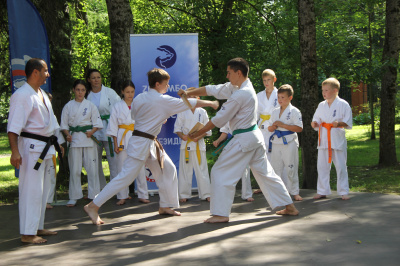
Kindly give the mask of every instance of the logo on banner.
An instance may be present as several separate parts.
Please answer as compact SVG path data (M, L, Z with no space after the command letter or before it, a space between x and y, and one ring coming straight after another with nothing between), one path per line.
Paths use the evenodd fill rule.
M177 55L176 54L175 50L170 46L166 45L162 45L156 49L165 53L164 57L158 56L155 61L157 66L164 69L172 67L175 64Z
M155 179L151 178L152 176L152 172L151 174L150 168L149 170L146 166L145 171L146 180L149 182L155 182Z
M30 56L26 55L24 55L24 59L19 58L15 58L11 59L11 69L13 84L14 90L16 90L22 86L26 81L25 66L26 62L30 60L31 58Z

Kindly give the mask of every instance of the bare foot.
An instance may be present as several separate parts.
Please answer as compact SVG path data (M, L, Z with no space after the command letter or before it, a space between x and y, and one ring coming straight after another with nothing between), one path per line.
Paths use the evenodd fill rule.
M210 218L204 221L204 223L225 223L229 222L229 217L219 216L215 215Z
M34 235L22 235L21 238L21 242L26 243L39 244L47 242L47 240L41 237Z
M342 195L342 200L348 200L351 198L347 195Z
M257 194L262 193L261 189L258 189L253 192L255 194Z
M254 198L250 197L251 198L247 198L246 201L249 202L253 202L254 200Z
M86 213L87 213L91 220L94 225L99 225L104 224L104 221L101 220L98 214L99 207L97 206L92 202L90 202L90 203L84 206L84 209Z
M302 201L303 199L300 195L296 195L293 197L295 201Z
M179 198L179 202L183 203L188 201L188 199L184 198L180 199Z
M125 199L121 199L115 204L120 205L124 205L126 201Z
M292 204L286 205L285 209L281 210L276 212L276 214L281 215L287 215L296 216L300 213L299 212L295 207L293 203Z
M47 203L46 205L46 209L52 209L53 207L51 204Z
M67 203L67 205L65 206L70 207L74 207L76 205L77 201L77 200L70 199Z
M326 195L323 195L317 194L312 198L317 199L325 199L326 197Z
M209 203L210 201L210 197L207 197L206 199Z
M48 230L46 229L41 229L43 230L38 230L37 233L38 236L45 236L56 235L57 233L58 232Z
M139 198L139 201L143 203L150 203L150 200L142 198Z
M166 215L181 216L181 213L174 210L170 208L166 207L160 207L159 210L159 214L162 215Z

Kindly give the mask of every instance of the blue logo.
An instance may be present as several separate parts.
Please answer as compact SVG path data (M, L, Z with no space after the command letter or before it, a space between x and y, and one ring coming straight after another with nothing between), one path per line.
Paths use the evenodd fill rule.
M171 47L167 45L162 45L156 49L165 53L165 55L163 58L160 56L157 57L155 61L157 66L164 69L172 67L175 64L177 56L175 50Z
M336 110L334 110L333 117L337 116L336 115Z

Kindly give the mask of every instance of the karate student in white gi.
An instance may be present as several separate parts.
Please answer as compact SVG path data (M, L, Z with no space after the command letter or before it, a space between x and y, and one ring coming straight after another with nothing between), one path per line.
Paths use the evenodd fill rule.
M131 107L135 93L135 86L131 80L126 80L121 85L121 94L123 95L123 99L115 104L112 109L111 115L107 129L107 134L113 138L114 146L114 150L117 158L117 169L118 173L121 172L123 164L128 155L127 154L128 143L134 129L135 120L133 118L131 114ZM149 203L149 200L147 184L145 172L145 167L143 166L136 180L138 197L140 202ZM116 194L118 200L117 205L121 205L125 204L125 200L130 198L129 195L129 185Z
M191 137L195 137L215 127L221 127L228 122L234 136L230 142L226 145L212 169L211 174L211 198L210 209L212 217L204 221L207 223L213 223L228 222L232 204L235 193L235 186L247 166L249 164L255 178L272 209L282 206L287 206L276 214L285 215L298 215L298 211L295 207L280 177L275 174L267 158L263 137L261 132L257 126L257 97L251 82L248 78L249 65L243 58L235 58L228 61L227 72L227 78L230 82L219 85L210 85L208 86L181 92L190 96L196 95L199 96L211 95L219 99L228 99L214 117L200 130Z
M322 84L322 93L325 100L319 104L312 120L311 126L319 132L318 155L318 160L317 165L318 173L317 194L313 197L316 199L326 198L326 196L331 194L330 183L330 177L331 161L335 164L337 175L337 194L341 196L343 200L348 200L349 186L348 182L347 161L347 141L345 135L345 129L352 129L352 113L351 108L347 102L339 97L338 94L340 88L340 84L338 80L334 78L327 78Z
M181 214L171 208L179 208L178 189L178 183L176 169L172 161L166 153L156 138L161 130L162 125L166 119L173 115L195 107L208 107L218 108L218 101L214 102L194 99L187 99L192 107L189 107L180 99L165 94L169 86L170 75L164 70L155 68L148 72L149 91L141 93L133 100L132 107L132 114L135 119L135 129L129 141L127 150L128 156L118 176L111 180L92 202L85 206L84 209L87 213L94 224L98 225L104 223L100 218L98 214L99 208L109 199L118 192L133 182L145 164L153 174L159 189L160 203L159 214L178 215Z
M299 194L299 187L298 168L299 160L298 151L299 143L297 133L302 131L303 127L301 112L295 107L290 104L294 93L293 89L289 84L284 84L278 90L278 101L280 106L272 111L271 119L270 120L272 124L267 128L272 134L269 141L269 151L271 154L271 159L270 161L275 173L281 176L284 168L286 169L287 175L287 179L283 179L287 189L296 201L300 201L303 199Z
M53 112L52 106L48 97L39 87L47 82L45 81L49 76L48 67L46 63L43 59L33 58L26 63L25 71L28 81L11 96L7 131L12 153L10 160L11 164L19 170L19 209L21 241L29 243L43 243L48 241L40 236L56 235L58 233L44 229L44 223L46 204L50 187L50 183L51 173L50 168L53 163L52 157L55 153L55 147L60 153L59 143L65 142L61 134L57 137L54 135L59 127L59 125Z
M205 136L211 136L212 132L209 131L196 138L191 138L187 135L193 127L199 122L205 125L209 120L206 110L202 108L197 108L193 110L188 110L178 113L174 127L174 131L181 139L179 166L178 185L179 196L180 202L186 202L191 196L193 170L194 170L197 182L199 198L202 200L210 201L210 181L206 153L206 147L204 139Z
M111 109L113 105L121 100L117 93L113 89L103 86L100 72L96 69L90 69L87 74L86 79L88 83L88 87L87 100L91 101L97 107L103 122L103 128L95 132L94 137L102 142L102 146L97 146L98 158L98 169L100 185L100 189L104 188L106 184L106 180L104 174L102 166L102 159L103 147L105 150L110 172L110 179L114 178L118 174L117 167L117 161L114 152L113 142L112 138L107 136L106 131L108 124L110 116Z
M241 177L242 186L241 191L241 196L242 200L244 200L250 202L254 201L252 188L251 185L250 172L250 168L251 167L247 166ZM228 124L227 124L221 128L220 129L221 134L219 138L213 142L214 147L218 148L217 149L217 150L222 148L224 147L217 147L222 143L228 138L228 134L232 133L230 129Z
M88 198L93 199L100 191L100 184L98 178L98 166L99 162L97 156L97 148L99 141L94 136L95 132L103 127L99 112L93 103L85 99L86 89L86 84L84 80L77 79L73 85L73 91L76 98L68 102L63 108L61 118L61 130L65 135L68 142L69 149L67 154L68 158L70 172L69 189L69 200L66 206L71 207L76 205L78 199L81 199L83 196L81 184L81 176L82 166L84 166L87 173L88 185Z

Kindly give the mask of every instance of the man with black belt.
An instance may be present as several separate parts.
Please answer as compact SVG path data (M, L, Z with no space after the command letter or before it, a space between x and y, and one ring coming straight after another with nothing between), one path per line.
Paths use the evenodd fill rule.
M32 58L26 64L25 71L28 81L11 96L7 131L12 153L10 161L13 166L19 169L19 208L21 241L29 243L43 243L48 241L40 236L54 235L58 233L44 229L44 221L48 192L49 194L51 173L50 168L53 163L52 158L56 151L61 152L58 142L65 141L59 131L59 125L53 112L52 106L46 93L40 89L40 86L46 83L46 80L49 76L47 63L42 59ZM59 140L55 135L57 131Z

